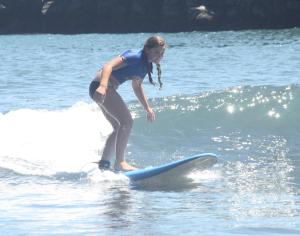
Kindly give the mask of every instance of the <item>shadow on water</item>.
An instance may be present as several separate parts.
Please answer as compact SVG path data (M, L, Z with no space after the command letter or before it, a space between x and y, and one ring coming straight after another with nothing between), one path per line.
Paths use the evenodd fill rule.
M130 217L127 217L132 211L134 207L134 197L129 189L125 187L119 187L112 187L108 188L109 193L111 191L110 198L105 201L101 204L104 208L104 210L99 213L99 217L103 217L107 220L104 221L108 229L114 229L124 230L124 228L127 228L134 223Z
M188 180L186 177L185 181L179 182L175 182L167 184L156 185L150 184L146 184L134 182L131 182L129 186L130 186L131 189L135 190L152 191L171 192L182 192L195 189L199 187L200 183L196 183L191 180Z

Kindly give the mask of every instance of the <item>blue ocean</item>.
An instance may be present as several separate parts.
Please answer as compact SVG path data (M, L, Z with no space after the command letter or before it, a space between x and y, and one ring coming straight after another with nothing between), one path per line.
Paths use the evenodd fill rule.
M134 119L134 125L126 153L128 162L141 168L160 165L200 153L210 152L218 155L218 163L208 170L191 172L189 177L195 183L190 187L175 183L170 187L148 189L132 185L123 174L98 171L95 162L99 160L105 141L112 129L95 103L89 98L88 91L89 83L105 62L131 48L140 48L151 34L146 33L130 34L36 35L0 35L0 219L1 235L9 236L26 235L91 235L218 235L300 235L300 28L283 30L260 30L216 32L160 33L169 44L161 64L163 88L151 85L146 78L143 85L146 94L157 118L154 123L147 122L146 114L136 98L128 81L118 90L128 105ZM155 69L153 79L157 78Z

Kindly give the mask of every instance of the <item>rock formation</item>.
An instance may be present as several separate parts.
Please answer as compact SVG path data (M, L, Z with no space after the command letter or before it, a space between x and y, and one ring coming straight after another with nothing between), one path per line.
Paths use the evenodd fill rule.
M118 33L141 32L164 32L197 31L208 30L206 31L227 30L258 29L287 28L300 27L300 0L294 0L178 0L0 0L0 34L27 33L65 33L69 34L78 33Z

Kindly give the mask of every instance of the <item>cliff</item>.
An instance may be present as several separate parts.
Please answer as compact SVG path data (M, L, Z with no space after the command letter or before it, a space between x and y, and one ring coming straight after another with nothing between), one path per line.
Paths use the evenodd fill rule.
M206 30L210 31L225 30L259 29L281 28L300 27L300 0L182 0L0 0L0 34L25 33L115 33L142 32L162 32L197 31Z

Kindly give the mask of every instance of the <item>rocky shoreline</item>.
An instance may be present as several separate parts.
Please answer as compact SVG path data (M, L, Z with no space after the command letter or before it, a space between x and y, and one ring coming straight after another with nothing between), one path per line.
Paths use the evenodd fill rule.
M165 32L198 31L238 30L251 29L270 29L300 27L300 0L0 0L0 34L55 33L71 34L84 33L119 33L142 32Z

